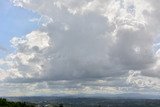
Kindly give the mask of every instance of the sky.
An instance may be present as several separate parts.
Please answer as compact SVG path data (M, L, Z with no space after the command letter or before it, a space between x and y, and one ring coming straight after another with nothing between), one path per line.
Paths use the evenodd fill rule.
M13 7L13 3L8 0L1 0L0 3L0 22L1 24L0 35L2 38L0 40L0 46L4 52L1 51L0 56L4 56L6 53L13 51L11 45L10 40L15 36L25 36L25 35L33 30L38 28L39 26L40 25L36 22L31 22L30 20L34 18L38 18L40 17L39 15L35 13L30 10L26 10L26 9L14 6Z
M0 88L0 96L41 96L64 95L95 95L120 94L130 93L149 94L155 95L160 94L160 14L160 1L156 0L9 0L0 0L0 38Z

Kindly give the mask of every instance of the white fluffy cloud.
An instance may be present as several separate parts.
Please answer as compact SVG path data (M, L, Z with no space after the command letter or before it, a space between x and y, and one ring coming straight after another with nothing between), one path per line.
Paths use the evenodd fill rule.
M159 6L159 1L153 0L143 0L139 1L135 0L80 0L82 1L74 0L25 0L12 0L13 4L33 11L41 15L41 18L37 20L42 23L42 27L20 38L14 37L11 41L16 52L10 54L5 58L0 60L1 64L1 69L0 74L2 74L1 83L2 81L4 87L8 84L12 84L14 88L16 84L18 84L17 89L19 93L20 83L25 87L29 86L35 90L34 94L40 94L41 90L47 94L56 94L51 90L55 90L59 93L67 93L71 94L86 93L90 94L99 93L104 93L143 92L157 92L160 88L159 83L160 79L159 65L160 59L158 43L155 39L158 38L160 25ZM29 93L31 89L27 89L28 95L32 94L34 93Z

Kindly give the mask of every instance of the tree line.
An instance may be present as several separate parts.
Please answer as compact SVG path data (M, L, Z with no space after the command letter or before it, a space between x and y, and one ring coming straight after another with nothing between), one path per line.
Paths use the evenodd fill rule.
M0 98L0 107L34 107L34 105L25 103L26 102L16 102L8 101L4 98Z

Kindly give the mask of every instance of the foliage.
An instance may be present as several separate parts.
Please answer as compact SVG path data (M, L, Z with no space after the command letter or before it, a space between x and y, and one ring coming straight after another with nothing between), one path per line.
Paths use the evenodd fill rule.
M6 99L2 98L0 98L0 107L34 107L34 106L30 104L26 104L25 102L15 102L7 101Z

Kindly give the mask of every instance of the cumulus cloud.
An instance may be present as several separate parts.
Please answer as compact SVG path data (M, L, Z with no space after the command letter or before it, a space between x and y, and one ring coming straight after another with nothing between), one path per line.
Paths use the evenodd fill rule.
M56 89L60 91L56 93L63 93L63 92L75 94L84 92L85 93L106 93L111 92L115 93L132 92L146 92L150 91L155 92L160 89L158 83L160 80L159 69L159 47L156 45L155 40L159 34L159 6L156 0L143 0L139 1L135 0L85 0L78 1L72 0L47 0L49 1L41 0L12 0L13 4L33 11L41 15L41 19L36 19L43 25L38 29L30 33L23 37L14 37L11 41L12 45L15 49L15 52L10 54L5 58L1 60L3 67L0 73L7 76L2 76L1 81L5 83L16 84L24 84L25 88L29 84L36 90L35 94L37 94L43 90L47 90L46 93L53 93L49 91Z

